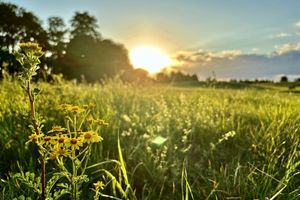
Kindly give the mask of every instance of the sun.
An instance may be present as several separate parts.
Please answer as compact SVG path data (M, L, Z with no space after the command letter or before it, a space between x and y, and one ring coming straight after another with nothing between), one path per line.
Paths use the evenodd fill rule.
M148 71L148 72L152 74L158 72L164 68L170 66L172 63L172 61L167 54L166 54L159 48L152 46L142 46L131 49L129 55L131 62L135 68L142 68Z

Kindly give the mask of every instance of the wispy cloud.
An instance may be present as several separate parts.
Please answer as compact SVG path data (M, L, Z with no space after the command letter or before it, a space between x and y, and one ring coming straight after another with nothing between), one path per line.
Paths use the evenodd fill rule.
M178 53L175 57L175 58L179 63L194 62L208 62L212 60L213 59L218 59L223 58L232 59L242 53L240 50L234 49L236 50L229 50L217 52L205 52L201 50L195 51L182 51Z
M235 49L236 50L230 50L222 51L219 53L215 53L216 57L225 58L232 59L237 56L241 55L243 53L239 50Z
M294 30L295 31L283 31L276 34L271 35L270 37L273 38L284 38L296 36L300 36L300 33ZM295 23L294 22L294 27L299 28L300 28L300 21L299 21Z
M293 35L290 33L282 32L277 34L273 37L280 38L289 37Z
M276 49L276 53L280 55L285 54L292 51L299 51L300 49L300 43L295 44L291 43L285 43L287 44L279 45L275 45L274 48Z
M300 28L300 21L299 21L295 23L294 26Z

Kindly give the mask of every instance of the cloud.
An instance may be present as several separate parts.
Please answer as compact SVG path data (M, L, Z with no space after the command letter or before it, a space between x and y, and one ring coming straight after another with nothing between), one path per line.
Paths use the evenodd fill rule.
M288 44L277 46L276 51L271 54L259 54L255 53L249 54L243 54L238 50L233 50L218 52L192 51L180 52L173 58L178 61L178 65L174 66L176 70L180 70L189 73L196 73L200 79L205 79L215 73L218 79L254 79L263 77L269 79L277 80L278 76L283 74L296 76L300 74L300 44Z
M282 32L277 34L273 37L278 38L283 38L292 36L292 34L284 32Z
M199 50L200 51L189 51L191 52L185 51L180 52L175 55L175 60L180 63L187 63L202 62L209 61L210 59L210 55Z
M241 55L241 51L239 50L226 50L228 51L223 51L218 54L216 54L217 56L215 57L224 58L232 59L235 58L237 56Z
M212 60L212 59L223 58L233 59L235 57L241 54L241 51L239 50L229 50L218 52L205 52L201 50L197 50L199 51L193 51L187 52L189 51L184 52L184 51L178 53L175 57L175 58L179 63L194 62L208 62Z
M276 53L278 53L280 55L293 51L297 51L300 50L300 43L295 44L291 43L285 43L287 44L279 45L275 45L274 48L276 49Z
M300 21L299 21L295 23L294 26L300 28Z

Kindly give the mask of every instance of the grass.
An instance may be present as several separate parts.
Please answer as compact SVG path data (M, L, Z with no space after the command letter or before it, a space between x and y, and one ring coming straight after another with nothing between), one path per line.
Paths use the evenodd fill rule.
M106 169L113 172L121 171L125 178L125 182L130 184L139 199L263 199L267 197L271 199L299 199L300 192L299 165L300 102L299 94L290 92L283 92L275 87L271 89L257 89L253 87L244 87L237 89L187 87L123 84L118 80L109 80L102 84L89 85L62 81L53 84L45 83L37 83L43 91L36 103L41 117L46 118L44 130L50 130L53 124L63 124L63 119L58 110L58 105L65 103L80 105L94 103L98 106L92 110L92 115L103 119L110 124L101 131L104 142L94 147L94 153L91 157L91 163L100 163L112 159L119 159L121 147L121 170L116 169L109 163L103 164ZM32 155L30 147L24 148L29 134L28 105L22 90L16 82L3 81L0 85L0 158L0 175L2 182L0 188L2 194L8 192L8 188L4 188L4 183L9 173L18 172L17 161L21 162L23 168L32 172L36 172L35 166L38 155ZM84 193L89 197L91 185L85 185ZM92 179L100 178L102 174L92 173ZM19 196L25 191L18 191Z

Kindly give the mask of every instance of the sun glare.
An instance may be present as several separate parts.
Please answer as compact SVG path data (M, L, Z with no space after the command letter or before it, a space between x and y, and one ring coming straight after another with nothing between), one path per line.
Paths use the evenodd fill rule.
M168 55L167 55L160 49L156 47L148 46L144 46L140 47L134 48L130 50L130 58L131 62L135 68L142 68L153 74L154 73L158 72L162 69L172 64L172 62Z

